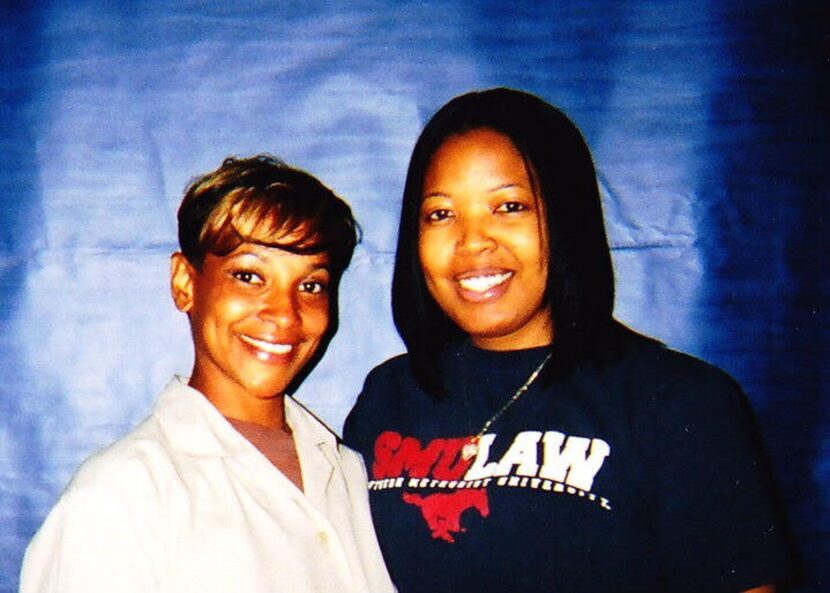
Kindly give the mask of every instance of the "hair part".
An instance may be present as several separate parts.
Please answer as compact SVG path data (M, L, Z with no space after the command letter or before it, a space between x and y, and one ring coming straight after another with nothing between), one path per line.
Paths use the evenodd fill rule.
M548 249L548 272L545 298L550 306L554 333L553 356L541 379L546 381L567 372L579 361L600 358L612 351L621 327L613 318L614 282L610 251L606 235L596 174L590 152L579 130L562 111L530 93L506 88L495 88L464 94L453 99L436 112L423 129L411 156L404 191L392 289L393 317L399 333L410 353L416 378L432 395L443 396L440 356L446 345L466 339L466 335L440 308L427 289L418 251L419 224L425 174L435 153L449 137L480 129L489 129L507 137L523 158L537 199L543 201Z

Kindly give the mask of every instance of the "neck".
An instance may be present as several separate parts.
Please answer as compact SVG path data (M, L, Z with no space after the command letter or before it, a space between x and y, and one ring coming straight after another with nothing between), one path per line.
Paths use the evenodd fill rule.
M549 315L543 315L533 320L520 330L507 335L500 336L470 335L470 339L475 346L484 350L502 351L521 350L550 345L554 339L554 330L552 320Z
M291 432L287 424L285 417L285 413L284 398L281 396L273 399L278 400L279 405L273 405L260 409L253 409L246 407L239 407L226 411L220 409L220 412L227 417L267 427L276 431Z
M204 395L223 416L257 424L277 430L288 430L285 415L285 396L281 394L265 397L259 397L244 390L234 389L234 385L225 385L221 386L207 385L200 381L198 375L194 374L189 381L189 385Z

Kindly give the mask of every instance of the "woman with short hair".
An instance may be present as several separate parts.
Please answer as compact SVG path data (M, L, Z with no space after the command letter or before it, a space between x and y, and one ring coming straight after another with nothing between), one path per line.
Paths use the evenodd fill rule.
M21 577L21 593L224 593L233 592L357 593L394 591L378 548L369 513L365 470L358 455L340 444L336 436L289 393L312 368L336 329L337 287L358 239L350 207L311 175L265 155L247 159L228 159L215 171L196 179L188 188L178 213L180 251L172 255L171 290L176 307L189 316L194 348L194 364L190 378L175 377L162 392L150 417L130 434L84 463L28 548Z

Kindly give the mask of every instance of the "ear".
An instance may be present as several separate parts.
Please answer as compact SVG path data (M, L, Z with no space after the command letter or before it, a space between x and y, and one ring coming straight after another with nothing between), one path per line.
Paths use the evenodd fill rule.
M182 253L177 252L171 255L171 294L176 307L182 312L189 313L193 305L193 289L195 277L197 272L193 266Z

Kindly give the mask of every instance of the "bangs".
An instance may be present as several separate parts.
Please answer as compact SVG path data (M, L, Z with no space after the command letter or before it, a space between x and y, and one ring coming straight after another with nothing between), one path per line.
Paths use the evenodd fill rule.
M316 254L327 250L327 243L319 212L311 212L308 201L300 200L291 187L282 183L273 183L264 190L252 188L238 188L228 193L215 208L206 222L199 237L199 244L205 252L221 256L227 255L245 241L282 249L296 254Z
M226 158L220 168L191 182L177 213L179 242L182 254L199 270L207 253L219 256L227 255L246 242L282 249L299 255L327 253L332 270L340 274L347 268L359 238L359 228L348 205L315 177L302 170L294 168L266 154L244 159Z

